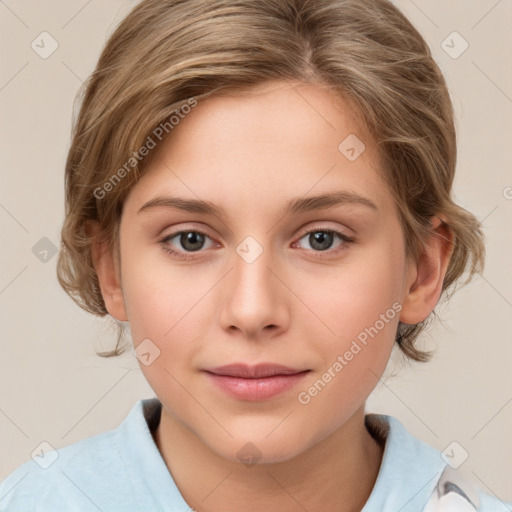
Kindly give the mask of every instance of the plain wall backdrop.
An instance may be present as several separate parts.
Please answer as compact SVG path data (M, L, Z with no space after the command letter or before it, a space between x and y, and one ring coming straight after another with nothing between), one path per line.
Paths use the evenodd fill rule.
M44 440L57 448L116 427L138 399L154 396L130 350L119 358L103 359L94 351L110 349L115 345L115 333L107 320L96 318L80 309L61 289L56 278L56 255L64 211L64 164L69 145L74 96L94 67L104 43L122 17L138 2L115 0L104 1L0 0L1 67L0 82L1 156L0 227L2 232L0 275L0 480L27 459ZM512 58L512 3L508 0L398 0L394 2L425 37L448 83L456 113L458 140L458 160L454 198L482 221L486 239L487 256L485 272L455 294L448 303L440 302L436 309L443 322L435 322L423 336L423 346L437 350L434 359L426 364L416 363L402 367L395 356L387 369L400 371L397 376L382 379L368 401L367 411L395 415L416 437L441 450L455 448L455 457L467 457L462 466L485 492L512 502L512 337L509 324L512 317Z

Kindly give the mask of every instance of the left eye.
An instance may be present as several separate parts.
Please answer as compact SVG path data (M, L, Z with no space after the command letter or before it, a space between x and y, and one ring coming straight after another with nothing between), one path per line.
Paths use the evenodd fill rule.
M343 233L333 230L316 229L306 233L300 240L306 239L307 241L315 252L322 251L326 251L330 249L336 236L344 242L337 247L346 245L354 240Z

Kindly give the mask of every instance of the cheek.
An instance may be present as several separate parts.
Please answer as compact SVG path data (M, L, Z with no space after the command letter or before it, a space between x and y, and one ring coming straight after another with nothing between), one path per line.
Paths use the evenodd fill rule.
M308 315L311 321L319 324L318 329L323 328L325 335L344 343L358 336L359 333L372 326L385 314L387 322L384 327L379 323L380 330L389 331L389 323L399 324L397 311L400 307L404 260L398 245L383 241L373 244L371 248L354 251L337 267L328 273L317 274L313 280L309 275L299 273L297 287L305 293L301 297L315 315Z
M140 278L133 282L126 292L129 297L129 316L132 336L135 347L144 339L148 338L156 344L161 352L162 360L178 361L192 356L198 351L201 340L201 334L204 335L210 313L205 309L208 305L203 287L195 287L193 281L181 278L177 276L168 275L164 277L160 277L155 281Z
M370 266L361 261L361 273L355 266L347 267L347 274L341 273L334 285L327 287L330 291L328 296L317 294L309 296L311 303L315 303L322 322L310 315L309 327L313 337L317 343L317 353L322 364L300 390L297 400L309 415L324 418L326 432L333 426L344 423L359 406L364 403L377 384L387 365L393 347L401 309L399 287L391 272L393 261L380 261Z
M140 242L135 235L125 238L123 248L122 283L128 316L135 345L143 338L153 338L163 340L171 337L177 327L186 324L187 313L192 307L200 290L187 279L188 275L186 268L172 263L167 258L166 254L156 242L151 244L143 239L143 235L139 234Z
M303 300L317 315L307 315L311 339L315 339L323 367L310 383L312 395L306 390L304 401L316 402L311 409L331 403L338 404L340 412L350 410L367 397L375 386L386 367L393 347L401 309L401 291L404 260L399 245L384 240L380 243L372 245L372 250L359 251L353 254L331 275L316 281L315 286L304 281L300 285L302 290L309 290ZM321 392L322 398L313 398Z
M158 355L149 365L144 364L144 360L139 357L139 365L147 381L163 403L172 403L174 408L186 410L190 405L190 397L185 391L195 357L201 352L201 341L205 335L211 313L205 310L208 301L203 299L207 288L204 282L199 286L192 280L185 278L183 272L161 264L143 268L140 259L138 264L133 266L130 280L125 285L129 306L128 316L135 350L141 354L147 349L136 349L142 342Z
M205 283L197 283L191 278L188 269L167 263L163 251L151 249L137 250L135 244L131 245L126 242L123 264L123 289L133 342L135 349L144 340L148 339L156 345L159 356L151 366L140 366L149 381L157 366L168 368L174 372L175 368L182 368L184 359L190 359L197 350L200 339L198 332L204 329L203 325L207 315L204 309L206 302L201 300L208 288Z

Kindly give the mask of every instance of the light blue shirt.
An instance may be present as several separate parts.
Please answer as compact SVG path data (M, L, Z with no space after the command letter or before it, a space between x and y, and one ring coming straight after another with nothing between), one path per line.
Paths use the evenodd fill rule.
M162 405L156 397L138 401L118 428L80 441L52 452L46 452L37 462L31 459L14 470L0 485L0 512L99 512L192 512L181 495L150 433L158 425ZM381 438L385 444L384 454L376 483L362 512L419 512L424 511L461 512L477 510L481 512L512 512L512 503L507 504L479 491L471 497L476 506L471 505L466 482L461 487L453 483L454 470L443 473L447 465L440 452L411 435L397 419L391 416L378 414L366 414L366 424L374 437ZM451 481L444 483L449 472Z

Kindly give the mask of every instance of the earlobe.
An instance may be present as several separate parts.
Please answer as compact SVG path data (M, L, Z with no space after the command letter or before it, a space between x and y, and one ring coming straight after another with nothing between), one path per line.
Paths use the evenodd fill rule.
M98 278L102 295L106 308L110 315L119 321L128 321L124 298L123 296L120 278L113 252L109 245L106 241L98 241L94 240L91 249L93 262Z
M425 247L416 266L416 272L412 273L412 278L408 284L406 294L403 300L400 321L407 324L417 324L426 319L438 302L442 292L442 286L453 250L453 234L443 216L431 217L432 228L434 232L426 243Z

